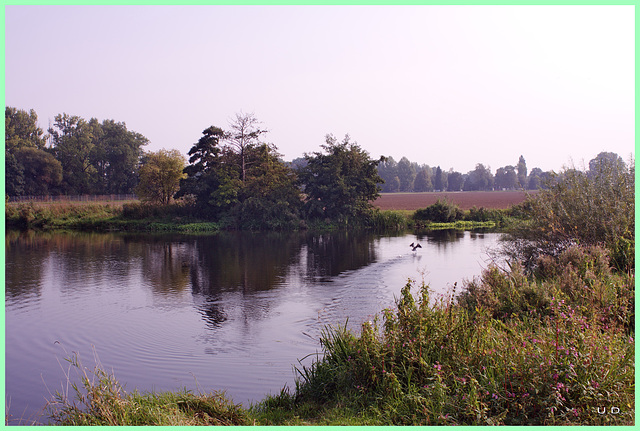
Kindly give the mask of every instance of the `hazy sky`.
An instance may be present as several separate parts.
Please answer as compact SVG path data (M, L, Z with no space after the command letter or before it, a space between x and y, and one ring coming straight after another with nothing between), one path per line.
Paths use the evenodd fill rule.
M614 151L627 160L634 151L634 6L6 6L5 105L36 110L43 130L61 113L121 121L150 140L147 150L179 149L184 155L210 124L225 128L236 112L253 113L270 132L265 137L289 160L319 150L327 132L341 138L347 133L375 158L385 155L467 172L480 162L493 168L516 164L521 153L529 167L558 170L572 161L581 166L602 151Z

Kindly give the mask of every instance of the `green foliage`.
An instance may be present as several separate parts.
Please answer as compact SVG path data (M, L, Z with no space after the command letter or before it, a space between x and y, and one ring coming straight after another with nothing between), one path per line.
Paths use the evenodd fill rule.
M633 424L634 343L624 327L610 320L603 320L600 313L584 314L585 308L560 295L550 296L551 284L538 287L527 293L532 286L522 272L506 273L490 270L482 282L487 285L470 293L476 301L462 300L460 305L453 300L433 300L423 284L414 296L411 281L404 287L394 309L385 310L382 328L376 322L364 323L359 337L341 327L326 330L321 339L324 357L301 369L294 406L314 401L323 405L342 405L360 412L365 416L376 415L379 424L410 425L572 425ZM507 309L494 309L501 318L493 318L484 298L487 292L498 298L508 299L509 289L518 288ZM620 415L599 415L597 409L603 406L622 406ZM504 306L495 300L495 308Z
M184 158L178 150L167 150L163 149L156 152L147 153L143 159L143 163L139 170L140 182L135 190L137 195L142 201L155 202L163 204L169 204L179 188L180 180L186 176L183 172L185 162Z
M36 112L32 109L28 112L12 107L6 106L5 111L5 150L12 152L20 148L33 148L43 150L47 141L42 129L37 124L38 121Z
M608 249L615 265L621 270L628 271L634 266L635 197L634 190L634 166L615 161L614 163L593 163L594 170L586 172L570 169L557 176L548 184L548 188L530 196L521 208L527 213L530 222L516 225L510 232L505 250L510 257L522 260L529 270L534 265L538 257L544 255L557 256L572 245L601 245Z
M439 223L448 223L463 219L463 213L458 206L446 200L442 200L438 199L437 202L425 208L416 210L414 214L414 219L418 221L427 221Z
M47 195L57 190L63 179L63 169L61 163L49 152L39 149L31 147L23 147L15 150L13 154L18 162L22 177L22 194L27 195Z
M255 230L270 230L295 229L300 226L299 212L301 204L300 194L294 172L282 162L275 146L257 143L257 139L263 131L254 128L255 118L241 116L236 119L232 132L225 132L220 128L212 126L205 130L201 139L190 150L189 166L185 167L186 179L182 181L179 196L194 196L200 217L215 217L220 223L228 228ZM223 139L226 145L218 147Z
M372 160L366 152L355 143L351 143L348 134L340 144L333 135L327 135L326 144L322 146L325 153L316 152L311 155L305 155L308 164L300 172L300 178L307 198L305 204L305 211L308 218L328 219L342 225L349 225L356 223L356 219L364 215L372 210L371 202L379 196L380 189L378 185L382 180L379 176L376 168L379 161Z

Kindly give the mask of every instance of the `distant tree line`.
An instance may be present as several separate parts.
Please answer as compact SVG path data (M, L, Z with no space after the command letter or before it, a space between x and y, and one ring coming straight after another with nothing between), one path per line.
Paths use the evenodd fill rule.
M125 123L109 120L85 119L64 113L56 116L46 135L38 125L36 112L5 107L5 176L7 196L100 194L127 194L135 192L142 201L166 204L179 197L193 208L192 215L222 222L227 226L245 229L274 229L297 227L313 219L342 225L351 224L369 214L380 192L404 192L521 189L533 190L557 180L555 173L534 168L528 173L524 157L520 156L517 165L501 167L494 174L482 164L466 174L411 162L405 156L397 163L391 156L374 159L347 135L341 142L332 135L327 135L320 151L307 154L289 163L284 161L276 146L263 140L266 131L252 114L237 114L226 129L211 125L188 152L188 160L177 150L142 151L149 140L137 132L128 130ZM591 172L603 164L625 164L616 153L601 153L589 163Z
M446 171L442 170L440 166L433 167L425 164L420 165L403 157L397 163L392 157L388 157L378 165L378 173L384 181L381 192L422 192L445 191L477 191L500 190L535 190L544 186L553 173L549 172L544 172L539 168L533 168L528 174L526 162L523 156L520 156L517 164L500 167L493 173L484 164L478 163L473 171L463 173L450 169Z

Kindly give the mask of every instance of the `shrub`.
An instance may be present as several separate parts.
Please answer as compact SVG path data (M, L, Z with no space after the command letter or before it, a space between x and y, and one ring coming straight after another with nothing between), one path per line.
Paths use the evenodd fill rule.
M573 169L567 170L550 182L549 188L529 197L522 209L529 213L529 222L516 225L509 233L505 247L505 251L509 256L523 261L527 269L532 269L539 257L544 255L557 256L573 245L600 245L609 250L612 261L620 271L629 271L633 269L635 243L634 238L635 222L634 165L627 166L623 163L600 166L596 171L583 172Z
M446 200L440 200L439 198L437 202L425 208L416 210L414 214L414 219L418 221L428 221L438 223L448 223L463 219L463 213L458 206Z

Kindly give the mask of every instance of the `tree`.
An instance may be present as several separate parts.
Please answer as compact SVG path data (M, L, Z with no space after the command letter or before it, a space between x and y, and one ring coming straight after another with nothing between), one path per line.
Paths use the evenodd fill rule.
M524 189L526 188L527 174L527 169L526 162L523 156L521 155L518 162L517 167L517 176L520 187L520 188Z
M400 191L407 192L412 191L416 173L415 167L412 164L406 157L402 157L397 166L398 174L400 181Z
M527 190L536 190L542 186L543 171L539 168L535 167L531 171L527 179Z
M596 176L602 172L608 171L613 172L620 172L624 170L625 164L623 160L618 154L611 152L602 152L589 162L589 169L587 173L590 178Z
M462 173L455 171L451 169L447 176L448 183L447 187L447 191L458 191L462 190L464 183L464 177Z
M49 129L53 142L53 150L56 158L63 166L63 192L70 194L82 194L93 193L95 185L98 181L97 170L92 163L95 145L94 134L99 133L99 123L94 119L88 122L77 116L71 116L65 113L55 116L54 126Z
M188 153L189 157L189 165L184 168L185 178L181 180L180 187L177 197L188 195L192 195L196 197L196 202L201 210L211 210L210 205L215 205L211 200L211 194L220 184L219 172L216 168L220 163L220 154L222 150L220 146L220 141L224 136L224 132L221 128L214 126L210 126L202 132L203 136L193 146Z
M24 184L25 180L24 175L24 167L18 161L16 157L12 152L5 150L5 194L8 196L20 196L24 195Z
M141 200L166 204L170 203L172 198L179 188L180 180L186 176L183 172L185 164L185 157L177 150L167 150L163 149L156 152L151 152L144 155L142 165L139 170L140 181L135 190L137 195Z
M326 135L326 144L321 146L325 153L317 152L310 154L304 154L309 164L301 171L300 175L306 197L305 208L308 215L313 218L327 218L343 224L348 224L350 219L364 215L372 209L371 201L375 200L378 196L381 188L377 185L383 181L377 171L377 166L380 160L372 160L367 153L355 143L350 142L350 138L347 134L341 143L332 135Z
M377 167L378 173L384 182L381 187L383 192L398 192L400 188L400 184L398 176L397 162L391 156L383 158L385 159L381 160Z
M494 179L494 186L499 189L503 189L510 190L517 189L519 185L518 178L515 167L510 165L497 169Z
M425 192L429 191L433 189L430 173L430 169L427 167L424 169L420 169L417 173L414 181L413 190L417 192Z
M491 190L494 184L494 180L493 176L488 168L487 168L482 164L480 163L476 165L475 170L468 173L468 177L464 183L464 190L474 191L478 190L482 191Z
M297 186L295 172L283 162L275 147L271 145L253 143L244 147L241 153L238 148L222 141L227 134L219 127L211 126L203 131L203 136L189 151L189 164L184 170L186 178L182 180L180 191L176 196L191 195L196 196L196 203L201 214L225 220L235 227L245 229L276 229L297 227L301 202L300 192Z
M5 149L9 151L13 151L19 148L29 147L41 150L45 148L46 140L42 130L37 123L37 113L32 109L28 112L12 107L7 106L5 110Z
M235 113L235 119L229 125L230 129L224 136L225 141L236 150L240 157L241 165L241 180L244 182L246 178L247 162L247 150L253 146L259 145L259 137L268 131L258 127L260 123L253 114Z
M97 120L94 120L93 135L94 145L91 156L91 163L96 169L96 177L95 192L102 194L124 194L131 193L137 184L137 171L143 152L142 147L148 143L148 139L141 134L128 130L125 123L112 120L105 120L97 126Z
M53 155L43 150L32 147L23 147L15 150L15 156L17 160L22 168L23 176L23 191L24 195L33 196L49 195L56 189L61 182L63 177L63 169L61 163L55 159Z
M437 166L435 174L434 183L434 187L436 191L442 191L445 189L444 184L443 175L444 177L443 172L439 165Z
M299 226L300 220L301 197L295 172L282 161L281 156L273 145L262 144L256 147L249 148L247 155L248 164L245 181L241 183L238 192L238 203L232 208L232 213L235 217L238 227L251 230L295 228Z

